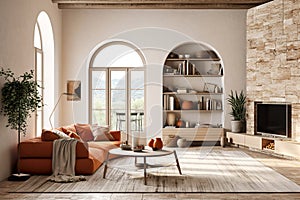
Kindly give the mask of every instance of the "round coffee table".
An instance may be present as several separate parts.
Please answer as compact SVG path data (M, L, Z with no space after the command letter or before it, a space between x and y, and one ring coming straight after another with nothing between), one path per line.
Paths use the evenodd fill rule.
M157 157L166 156L172 154L174 154L175 159L177 168L178 168L179 174L182 175L182 174L178 158L175 150L162 150L154 151L146 148L146 149L140 152L129 151L127 150L123 150L120 148L115 148L117 149L112 149L108 151L107 156L105 162L103 177L104 178L105 178L107 170L108 165L109 157L110 154L129 157L134 157L135 159L135 165L138 166L141 164L143 166L144 170L144 183L146 186L147 182L146 178L147 174L146 170L148 165L146 162L146 158L149 157ZM142 157L143 159L143 163L137 163L137 159L138 157Z

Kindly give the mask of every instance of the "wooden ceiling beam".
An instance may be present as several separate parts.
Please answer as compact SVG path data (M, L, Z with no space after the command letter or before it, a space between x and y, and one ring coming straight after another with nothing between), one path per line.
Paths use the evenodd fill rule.
M272 0L110 0L112 1L104 0L52 0L53 3L58 3L58 7L61 9L248 9L255 6L271 1Z
M181 4L189 3L194 4L260 4L268 1L266 0L52 0L53 3L68 3L72 4L77 3L90 3L95 4L99 3L100 4L121 4L126 3L139 4L137 3L147 4L147 3L151 4L155 3L160 4L166 4L170 3Z
M185 5L177 4L159 4L161 5L155 4L65 4L61 3L63 4L58 4L58 8L61 9L248 9L256 6L260 4L225 4L227 5L221 4L183 4Z

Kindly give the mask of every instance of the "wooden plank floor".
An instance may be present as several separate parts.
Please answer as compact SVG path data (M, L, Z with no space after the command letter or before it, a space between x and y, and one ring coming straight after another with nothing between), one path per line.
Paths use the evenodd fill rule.
M266 199L283 199L287 200L294 199L300 199L300 193L274 193L270 194L264 193L185 193L187 194L181 193L133 193L129 194L121 193L34 193L36 194L28 193L8 193L9 190L14 187L16 187L21 183L15 182L4 181L0 183L0 199L70 199L74 200L85 199L94 199L117 200L121 199L124 200L130 199L131 200L139 200L162 199L225 199L234 200L243 199L247 200ZM267 166L272 168L279 173L285 176L299 185L300 185L300 161L298 160L287 159L257 152L250 151L246 149L240 148L237 150L246 152L249 155L263 163ZM225 151L228 150L234 150L234 147L221 148ZM213 148L222 149L219 147L215 147Z

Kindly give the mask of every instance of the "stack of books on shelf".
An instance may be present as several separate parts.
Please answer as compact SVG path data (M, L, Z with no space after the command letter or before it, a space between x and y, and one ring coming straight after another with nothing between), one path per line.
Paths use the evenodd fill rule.
M166 94L164 95L163 96L163 106L164 110L174 110L174 106L175 102L174 100L174 96Z
M222 109L222 105L221 101L209 98L206 98L206 99L202 96L198 102L198 110L220 110Z

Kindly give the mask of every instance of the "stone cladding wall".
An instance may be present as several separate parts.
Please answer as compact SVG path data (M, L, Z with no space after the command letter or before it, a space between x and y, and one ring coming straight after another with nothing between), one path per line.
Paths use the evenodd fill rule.
M273 102L287 102L292 103L292 138L300 140L300 53L300 0L275 0L266 4L250 9L247 14L247 103L247 134L254 134L254 101Z

